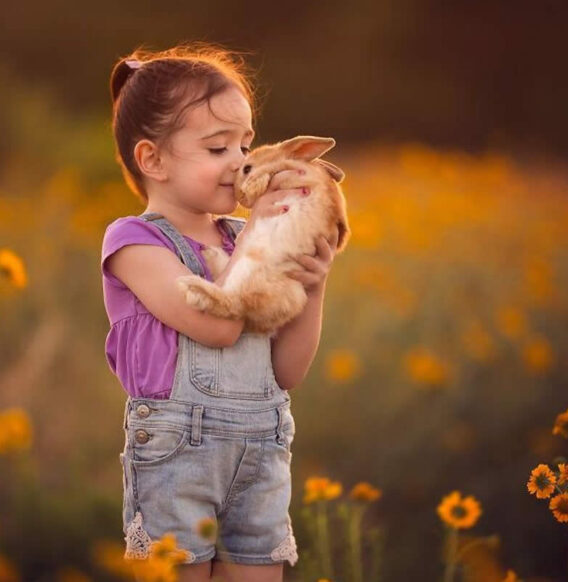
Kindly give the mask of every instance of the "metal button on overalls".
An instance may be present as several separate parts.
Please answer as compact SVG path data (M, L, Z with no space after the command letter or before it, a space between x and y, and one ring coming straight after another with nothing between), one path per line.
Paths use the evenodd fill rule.
M143 444L147 443L149 439L150 438L148 433L144 430L140 429L135 431L135 439L138 443Z
M148 406L144 404L140 404L137 408L136 410L137 414L140 418L145 418L149 416L150 412L150 410Z

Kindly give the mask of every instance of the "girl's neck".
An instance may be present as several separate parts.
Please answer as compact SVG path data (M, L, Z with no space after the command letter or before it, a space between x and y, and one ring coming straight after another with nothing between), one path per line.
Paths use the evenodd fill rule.
M192 211L169 204L165 201L160 201L160 203L153 202L149 202L144 213L155 212L162 215L183 235L200 240L201 238L205 239L216 229L212 215L209 213L198 211Z

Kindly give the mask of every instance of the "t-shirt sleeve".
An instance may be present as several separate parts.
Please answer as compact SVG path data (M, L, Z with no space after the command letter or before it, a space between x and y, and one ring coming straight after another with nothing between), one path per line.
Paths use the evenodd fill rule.
M175 252L174 246L168 238L154 225L136 217L132 216L128 216L116 220L109 225L106 230L104 235L102 245L101 266L102 276L112 284L117 286L124 287L124 283L110 272L107 267L107 259L114 253L124 246L135 244L142 244L160 246L165 247Z

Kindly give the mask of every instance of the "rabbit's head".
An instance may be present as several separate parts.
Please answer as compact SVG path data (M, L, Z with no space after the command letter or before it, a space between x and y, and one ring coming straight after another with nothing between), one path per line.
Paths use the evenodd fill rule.
M246 208L252 207L257 198L266 192L272 176L283 169L282 164L287 160L293 160L309 162L316 161L326 169L333 179L340 183L344 176L340 168L317 158L335 146L336 141L332 138L326 138L311 136L298 136L291 139L271 145L264 145L252 151L244 160L235 179L235 193L237 201Z

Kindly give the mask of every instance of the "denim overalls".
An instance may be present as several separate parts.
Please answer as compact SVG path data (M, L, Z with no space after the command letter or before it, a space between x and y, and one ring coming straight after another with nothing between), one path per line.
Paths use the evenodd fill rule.
M174 533L178 547L188 551L187 563L200 563L214 558L243 564L272 564L288 560L292 566L298 559L288 510L291 496L290 449L295 430L289 394L277 385L272 367L270 337L266 334L243 333L233 346L225 348L209 348L178 332L178 355L171 397L167 400L128 396L124 415L125 447L120 457L123 468L123 520L126 545L125 557L144 559L149 555L149 545L167 533ZM174 244L181 259L192 272L204 276L201 265L182 235L161 214L149 213L139 217L154 223ZM200 527L212 519L218 527L218 544L200 535ZM234 235L243 225L243 221L224 218Z

